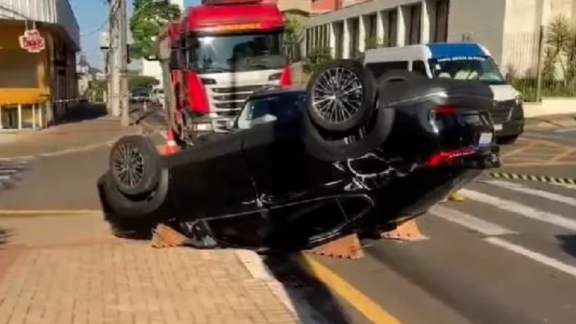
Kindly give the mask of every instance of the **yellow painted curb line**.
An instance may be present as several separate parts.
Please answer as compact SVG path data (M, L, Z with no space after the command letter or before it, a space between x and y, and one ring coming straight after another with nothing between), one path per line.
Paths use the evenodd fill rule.
M64 215L89 214L96 214L96 213L100 214L103 212L100 210L85 210L81 209L77 210L22 210L17 209L13 210L0 210L0 215L59 215L57 214Z
M336 274L323 265L312 257L302 253L297 258L300 264L308 274L324 284L325 286L345 300L369 320L374 323L381 324L402 324L400 321L387 312L379 305Z

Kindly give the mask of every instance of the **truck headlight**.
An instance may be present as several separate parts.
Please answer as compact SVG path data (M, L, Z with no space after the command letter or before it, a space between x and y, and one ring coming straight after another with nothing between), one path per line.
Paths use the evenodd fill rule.
M203 132L208 132L213 130L212 124L210 123L197 123L193 125L193 127L194 131Z
M270 75L268 80L271 81L275 81L280 80L280 79L282 75L281 73L278 73Z

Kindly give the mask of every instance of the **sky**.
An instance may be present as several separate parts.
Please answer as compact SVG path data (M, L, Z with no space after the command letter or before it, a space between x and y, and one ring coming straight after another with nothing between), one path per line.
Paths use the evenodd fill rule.
M77 19L80 28L82 53L85 55L90 65L97 68L102 69L104 65L102 52L99 47L100 35L102 31L106 31L108 28L107 20L109 12L109 5L108 0L69 0ZM200 0L185 0L185 7L197 4ZM127 0L128 4L128 19L132 11L132 0ZM137 64L132 64L131 68L137 67Z

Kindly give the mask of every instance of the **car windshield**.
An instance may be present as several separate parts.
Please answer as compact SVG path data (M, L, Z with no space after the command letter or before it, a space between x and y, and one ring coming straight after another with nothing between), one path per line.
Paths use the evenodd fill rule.
M246 102L235 123L235 128L242 129L248 129L256 125L271 122L278 121L289 120L297 116L305 109L308 97L306 92L285 92L287 93L277 94L255 98Z
M496 64L490 56L475 56L473 57L452 57L436 59L431 59L430 61L431 72L435 78L445 78L465 80L479 80L490 85L506 84L506 80L501 73Z
M283 34L280 30L273 32L265 32L235 35L211 36L201 36L203 37L190 36L188 40L189 46L188 54L190 64L192 69L201 74L208 73L219 73L249 71L253 71L283 68L287 62L283 52L282 44Z

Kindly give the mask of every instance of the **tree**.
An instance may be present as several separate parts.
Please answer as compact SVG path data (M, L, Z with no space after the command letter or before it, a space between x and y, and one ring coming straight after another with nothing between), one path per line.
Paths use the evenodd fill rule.
M157 37L167 23L178 18L181 14L180 9L177 5L171 4L165 1L149 0L134 0L133 5L133 11L134 13L130 19L130 29L134 43L131 46L130 51L131 57L135 59L139 59L153 56L157 56L158 52Z
M302 41L302 34L304 30L303 26L299 19L298 19L297 15L287 13L284 14L285 22L285 42L286 54L288 58L291 62L298 61L300 60L300 45Z
M544 56L543 79L551 81L556 78L556 66L559 66L562 73L562 77L565 86L576 81L576 31L570 27L570 20L564 16L560 15L553 19L548 27L547 25L544 42L545 43Z
M148 76L136 75L131 75L128 80L129 84L129 88L132 89L137 89L135 88L150 90L155 86L160 84L159 80L153 77Z

